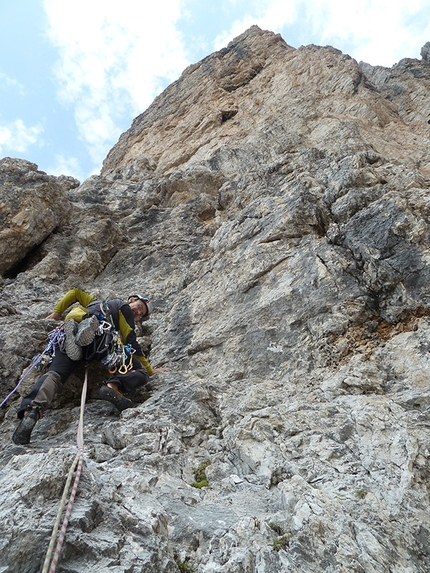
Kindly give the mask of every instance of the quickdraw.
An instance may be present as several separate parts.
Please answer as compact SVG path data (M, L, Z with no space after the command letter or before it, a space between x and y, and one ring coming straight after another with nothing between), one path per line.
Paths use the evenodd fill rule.
M37 360L35 367L38 370L43 370L47 368L52 361L55 354L57 347L63 348L65 336L64 331L64 322L58 327L57 327L52 331L48 334L49 340L48 346L46 348L39 356L32 360Z
M106 358L101 361L103 362L108 369L109 373L113 374L117 372L120 374L125 374L133 368L133 361L132 357L135 351L130 344L124 345L118 333L114 332L114 337L111 346L111 351Z
M119 343L116 350L117 350L117 362L122 364L118 367L116 363L114 367L109 369L109 373L113 374L117 372L120 374L125 374L132 369L133 365L133 361L132 357L135 351L131 345L124 345L121 343Z
M61 344L64 339L63 325L60 325L48 334L49 339L48 344L44 350L40 354L33 358L31 366L21 378L16 386L1 403L0 409L7 401L18 389L22 383L34 368L40 370L47 367L55 354L55 349L57 345Z
M125 374L133 368L133 361L132 357L135 351L130 344L126 345L123 343L120 335L115 328L115 326L110 311L106 301L103 301L100 305L100 309L102 314L97 316L101 323L101 327L104 332L111 332L113 337L109 354L101 362L107 367L110 374L114 374L118 372L120 374Z

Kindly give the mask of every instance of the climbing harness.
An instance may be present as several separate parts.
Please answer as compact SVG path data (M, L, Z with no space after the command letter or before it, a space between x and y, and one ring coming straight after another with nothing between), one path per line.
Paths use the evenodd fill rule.
M117 331L108 306L106 301L102 301L100 305L101 314L98 315L103 333L111 337L108 344L105 339L105 344L109 349L107 356L100 361L106 366L110 374L118 373L125 374L133 368L133 361L132 357L135 351L130 344L125 345L122 341L121 335Z
M77 439L78 452L70 468L69 472L57 514L45 560L42 573L54 573L57 565L63 543L78 485L82 470L84 453L83 446L83 417L87 391L88 365L85 371L85 377L82 390L81 399L80 417L78 426ZM58 535L61 517L66 504L73 475L76 468L76 473L70 496L68 500L67 506L60 532ZM54 547L56 540L57 542L55 548Z
M49 338L48 345L40 354L33 358L32 364L25 374L21 378L16 386L0 404L0 409L7 401L17 390L34 368L41 370L49 365L55 353L56 346L61 344L64 339L63 325L60 325L48 334Z

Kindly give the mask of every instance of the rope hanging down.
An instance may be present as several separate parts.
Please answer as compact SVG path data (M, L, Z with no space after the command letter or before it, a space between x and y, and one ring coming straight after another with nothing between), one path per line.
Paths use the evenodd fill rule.
M42 573L54 573L58 562L73 504L82 470L84 452L83 449L83 417L86 398L87 388L88 366L85 372L85 377L82 392L81 399L80 418L78 426L77 439L78 452L70 468L68 476L56 518L43 568ZM60 524L61 517L66 503L71 482L75 468L77 468L74 481L61 528L55 549L54 548L55 542Z

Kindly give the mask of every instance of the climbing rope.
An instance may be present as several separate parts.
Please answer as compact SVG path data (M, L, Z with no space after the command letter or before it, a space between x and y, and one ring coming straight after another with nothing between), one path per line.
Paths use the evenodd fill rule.
M16 386L0 404L0 409L7 401L17 390L22 383L35 367L36 369L42 362L42 364L50 361L49 357L55 353L55 347L64 337L63 328L63 324L49 333L49 340L48 344L44 350L37 356L33 360L32 364L25 374L21 378Z
M82 390L81 398L80 417L78 426L77 439L78 452L70 468L68 476L60 503L51 537L43 568L42 573L54 573L57 565L64 539L79 481L81 475L84 455L83 444L83 417L87 391L88 365L86 368L84 382ZM61 528L60 532L57 538L61 518L66 504L71 482L76 467L76 472L74 481ZM55 540L57 539L57 543L54 550Z

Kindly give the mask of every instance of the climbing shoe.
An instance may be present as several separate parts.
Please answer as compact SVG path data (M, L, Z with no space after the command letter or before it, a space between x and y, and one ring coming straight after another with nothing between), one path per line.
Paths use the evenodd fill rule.
M23 417L14 432L12 436L12 440L15 444L20 445L24 445L29 443L30 439L31 433L36 423L40 416L37 409L30 409L27 415Z
M135 407L135 404L118 391L111 388L107 386L102 386L99 391L99 398L106 401L112 403L120 412L126 409Z
M70 319L65 322L64 327L64 350L69 358L72 360L77 361L82 359L82 348L75 341L76 336L78 327L78 323L72 319Z
M99 321L95 315L85 319L78 325L77 332L75 338L75 342L80 346L86 346L93 342L96 333L99 327Z

